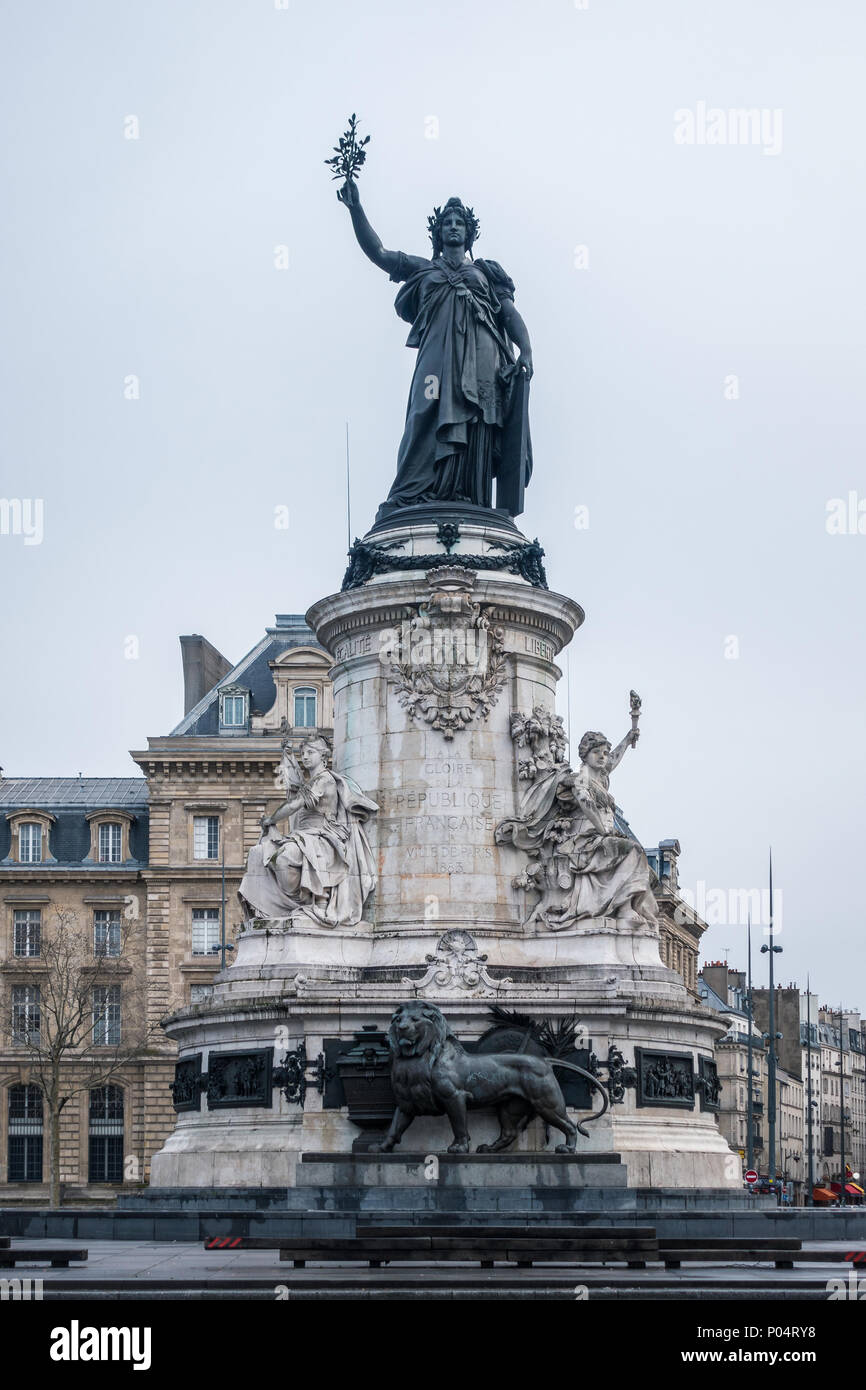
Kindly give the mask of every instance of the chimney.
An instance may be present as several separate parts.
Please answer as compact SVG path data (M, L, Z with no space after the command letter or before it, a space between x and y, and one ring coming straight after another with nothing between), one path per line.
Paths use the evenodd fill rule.
M729 1003L728 986L728 968L726 962L713 962L705 963L701 971L701 975L704 982L711 989L727 1004Z
M232 664L210 643L199 634L180 636L182 656L184 687L184 716L232 669Z
M667 881L671 889L675 891L678 889L678 859L681 851L679 841L673 838L660 841L658 846L659 856L659 875L663 882Z

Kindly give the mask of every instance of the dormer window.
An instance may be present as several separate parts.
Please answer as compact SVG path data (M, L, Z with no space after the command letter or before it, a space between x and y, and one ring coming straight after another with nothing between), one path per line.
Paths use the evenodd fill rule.
M5 818L10 826L10 840L9 853L3 861L4 865L31 865L55 863L50 842L51 829L56 817L39 807L22 807L6 813Z
M130 843L130 833L133 817L128 813L112 807L106 807L86 813L85 817L90 827L90 847L86 862L104 865L124 864L132 858Z
M19 863L40 863L43 859L43 826L36 822L24 822L19 825L18 831L19 839Z
M122 858L122 828L119 822L102 822L98 828L98 862L103 863L120 863Z
M242 730L247 727L249 710L249 692L238 687L228 687L220 693L220 725L223 730Z
M299 687L294 690L294 710L293 725L297 728L317 728L317 691L311 687Z

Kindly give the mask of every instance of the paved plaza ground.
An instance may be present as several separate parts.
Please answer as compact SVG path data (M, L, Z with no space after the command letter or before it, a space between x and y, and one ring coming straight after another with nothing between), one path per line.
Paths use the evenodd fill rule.
M825 1258L798 1263L793 1270L778 1270L767 1264L708 1265L696 1264L670 1271L658 1265L642 1271L621 1266L568 1266L544 1263L527 1270L501 1264L492 1270L461 1264L423 1266L393 1263L375 1270L361 1264L309 1264L301 1270L279 1260L277 1250L205 1250L202 1244L140 1241L87 1241L88 1262L57 1270L46 1264L28 1263L3 1272L6 1278L41 1279L43 1299L247 1299L281 1301L330 1298L523 1299L658 1299L828 1300L828 1280L845 1280L846 1288L862 1277L866 1295L866 1274L845 1261L851 1242L804 1242L804 1251L835 1251L839 1262ZM28 1246L57 1246L60 1241L27 1241Z

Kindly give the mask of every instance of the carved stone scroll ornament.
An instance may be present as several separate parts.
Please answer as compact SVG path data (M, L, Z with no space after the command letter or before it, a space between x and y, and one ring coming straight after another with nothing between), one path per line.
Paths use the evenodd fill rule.
M454 988L497 992L512 985L511 978L499 980L490 977L486 967L487 955L479 953L474 937L469 933L460 929L447 932L438 939L435 953L426 955L427 969L424 975L417 979L404 978L402 983L413 988L417 992L431 985L441 989Z
M583 921L606 919L627 930L658 933L658 911L650 885L649 867L643 848L617 824L615 802L609 790L609 775L639 736L634 716L631 730L614 749L604 734L589 730L579 745L580 769L573 771L565 757L567 742L560 717L539 706L528 715L513 711L510 729L517 753L519 778L526 784L521 796L519 817L499 823L494 834L497 844L510 844L527 854L527 864L513 884L538 895L524 926L539 924L554 932ZM633 693L632 714L636 713Z
M389 681L396 687L398 699L412 718L442 732L446 741L477 719L484 719L496 702L506 678L504 630L493 624L471 593L476 577L454 566L442 566L428 574L429 597L420 604L417 613L387 635L382 654L387 667Z

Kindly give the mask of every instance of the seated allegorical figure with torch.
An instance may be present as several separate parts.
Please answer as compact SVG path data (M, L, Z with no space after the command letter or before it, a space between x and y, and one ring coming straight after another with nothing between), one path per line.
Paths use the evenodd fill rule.
M496 830L497 843L510 843L529 854L529 862L514 884L540 894L525 925L540 922L554 932L588 919L609 918L628 925L657 928L658 912L651 886L648 861L640 843L620 831L615 819L616 803L609 789L609 777L628 749L637 745L640 699L631 692L632 728L615 748L604 734L588 730L579 743L580 768L574 772L565 759L565 740L560 719L539 707L527 717L515 712L512 716L512 736L519 748L527 748L531 756L520 761L520 775L531 783L521 797L521 816L501 823Z

